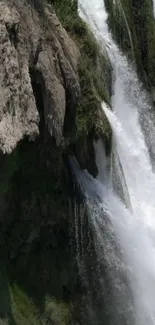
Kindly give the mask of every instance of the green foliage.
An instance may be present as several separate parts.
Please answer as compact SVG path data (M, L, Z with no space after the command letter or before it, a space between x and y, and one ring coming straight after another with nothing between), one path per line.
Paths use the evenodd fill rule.
M77 136L81 136L81 134L87 134L92 131L96 133L102 130L102 132L109 135L110 127L104 115L103 119L103 123L100 123L99 119L99 107L102 100L103 100L109 104L110 102L110 93L111 73L111 69L109 61L106 53L101 53L100 48L95 39L92 33L87 26L78 15L77 8L77 1L67 0L68 1L60 0L53 0L54 7L63 25L70 34L74 40L76 42L81 53L81 57L79 63L79 77L81 89L81 97L77 109L76 121L77 123Z
M130 30L131 26L129 25L128 18L130 16L131 12L131 6L128 2L128 0L124 0L122 5L122 1L118 0L115 1L111 0L105 0L105 4L107 9L109 12L109 16L108 18L110 27L114 36L118 43L121 48L125 50L130 55L132 55L132 40L130 37Z
M48 324L63 325L67 325L69 321L69 306L63 302L56 300L48 295L45 298L44 305L44 309L42 313L38 310L31 298L16 284L10 285L10 292L12 312L13 319L14 325L44 325ZM9 321L6 317L4 320L0 320L0 325L9 325Z
M81 47L81 51L82 55L84 53L86 58L88 57L89 59L94 60L100 54L100 50L98 45L93 35L87 27L85 33L82 38Z
M85 25L79 18L77 14L77 0L65 0L67 1L61 0L49 0L49 2L53 4L57 14L63 25L66 30L72 34L83 35L84 32L85 34Z
M89 69L89 61L82 61L82 58L79 64L79 74L81 87L82 91L82 95L77 109L77 120L78 134L84 133L88 134L91 130L98 131L97 128L97 123L99 119L98 113L100 105L101 99L101 98L97 92L94 81L95 71Z
M83 42L81 46L81 58L79 64L79 77L82 93L77 110L77 120L78 132L81 136L81 133L87 133L93 131L97 134L101 132L105 135L109 136L110 132L110 127L108 121L104 115L101 123L101 116L99 116L100 106L102 100L103 100L110 105L110 89L108 88L111 81L111 69L106 53L104 55L101 53L98 45L94 39L93 35L88 30L87 37L84 37Z
M129 58L136 61L137 68L138 72L142 79L146 84L149 88L155 85L155 21L153 15L153 5L152 0L142 0L144 1L136 0L131 1L129 0L116 0L115 2L111 0L106 0L106 7L109 13L109 25L114 36L119 45L123 51L127 54Z
M12 310L12 314L16 325L43 325L43 322L39 313L39 312L34 305L32 301L24 291L22 291L20 287L15 284L10 287L10 293Z

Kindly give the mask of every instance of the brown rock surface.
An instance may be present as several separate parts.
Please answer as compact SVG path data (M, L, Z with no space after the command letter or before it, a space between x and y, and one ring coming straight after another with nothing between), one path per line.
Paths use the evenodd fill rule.
M78 77L77 67L79 52L76 46L64 29L50 6L47 7L44 14L47 22L45 25L40 17L22 0L20 1L13 1L0 2L0 149L5 153L10 153L24 136L28 136L32 140L39 132L38 126L39 120L39 114L36 105L36 92L34 96L33 83L40 85L42 101L43 103L45 120L50 133L56 140L57 146L61 142L63 135L64 122L66 110L66 97L69 96L69 103L68 107L71 115L75 115L74 111L80 92L80 87Z

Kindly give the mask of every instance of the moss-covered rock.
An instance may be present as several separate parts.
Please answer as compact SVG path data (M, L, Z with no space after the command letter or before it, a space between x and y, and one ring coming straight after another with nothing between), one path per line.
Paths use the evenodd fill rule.
M43 321L42 321L40 313L34 305L32 299L23 291L17 285L14 285L10 286L11 308L12 308L12 316L15 323L15 324L20 325L28 324L33 325L43 325Z
M15 283L9 283L9 290L7 293L3 290L3 296L4 300L9 299L9 309L4 311L7 313L0 317L0 324L3 325L45 325L49 324L62 325L68 325L70 318L70 306L66 303L60 300L60 301L56 300L54 297L47 295L44 298L44 309L40 310L35 304L35 303L28 293L18 285ZM3 287L7 284L4 282ZM0 293L0 298L2 295L2 293Z
M111 65L108 56L102 52L92 33L87 26L78 15L77 4L77 0L72 1L70 0L65 1L61 0L52 0L48 2L52 3L63 25L74 40L80 51L80 55L78 68L79 72L79 78L81 89L81 94L77 110L76 118L77 126L77 137L90 132L94 131L94 134L99 134L101 131L105 136L110 137L110 133L111 133L109 125L105 116L103 116L101 120L100 109L100 102L103 100L110 105L111 89Z
M138 72L144 82L149 89L155 86L155 81L155 28L155 22L153 14L153 4L152 0L131 0L133 1L125 0L118 0L114 1L110 0L105 0L106 6L109 13L109 25L112 32L116 40L120 47L128 56L131 60L135 60L137 67Z

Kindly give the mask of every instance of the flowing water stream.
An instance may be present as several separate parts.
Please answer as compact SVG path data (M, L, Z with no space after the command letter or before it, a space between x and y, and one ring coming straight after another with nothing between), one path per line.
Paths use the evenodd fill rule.
M155 0L153 0L153 8L154 18L155 16Z
M101 45L107 51L113 66L113 84L112 111L103 103L102 107L111 125L113 133L113 157L120 167L110 171L112 167L111 161L107 159L101 141L96 145L96 156L99 172L98 180L94 180L86 171L81 171L73 164L77 179L84 194L89 216L89 221L93 230L95 241L95 248L98 260L104 259L108 276L109 289L107 291L107 305L111 304L107 324L128 325L155 325L155 200L154 196L155 190L155 176L150 156L150 151L154 159L155 145L154 127L151 108L148 96L142 88L134 71L125 58L120 52L112 38L107 26L107 14L102 0L79 0L79 11L81 16L90 26ZM100 295L105 291L104 274L102 267L98 275L100 279ZM123 191L123 200L119 192L113 184L114 175L118 178Z

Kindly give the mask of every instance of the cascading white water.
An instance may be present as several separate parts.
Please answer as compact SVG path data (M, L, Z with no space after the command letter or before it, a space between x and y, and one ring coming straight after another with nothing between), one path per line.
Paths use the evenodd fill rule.
M154 18L155 16L155 0L153 0L153 8Z
M128 63L125 57L120 53L109 32L106 20L107 16L104 6L103 0L79 0L79 10L80 14L90 25L96 37L102 46L106 48L111 60L114 71L114 79L112 105L113 111L104 106L104 110L113 130L114 146L122 167L126 185L130 199L131 209L127 209L119 197L109 185L110 183L103 176L105 171L104 164L102 174L100 179L101 183L93 180L87 182L86 191L96 191L97 195L100 199L98 203L108 217L113 226L116 238L120 246L122 260L112 253L112 248L107 249L107 259L108 265L114 268L113 275L117 269L116 265L122 263L123 267L126 271L132 289L133 303L135 307L135 320L133 325L155 325L155 201L154 197L155 189L155 176L150 159L149 150L155 151L155 139L153 131L154 126L150 118L151 114L151 109L148 96L142 89L135 73ZM95 235L98 242L98 254L102 256L102 250L105 245L105 238L103 231L104 215L99 213L94 214L91 208L90 220L94 228ZM99 170L101 170L101 156L97 150L97 159L99 162ZM118 259L118 263L113 263L114 258ZM125 314L127 309L122 309ZM145 144L149 144L149 148ZM121 284L117 282L118 286Z

